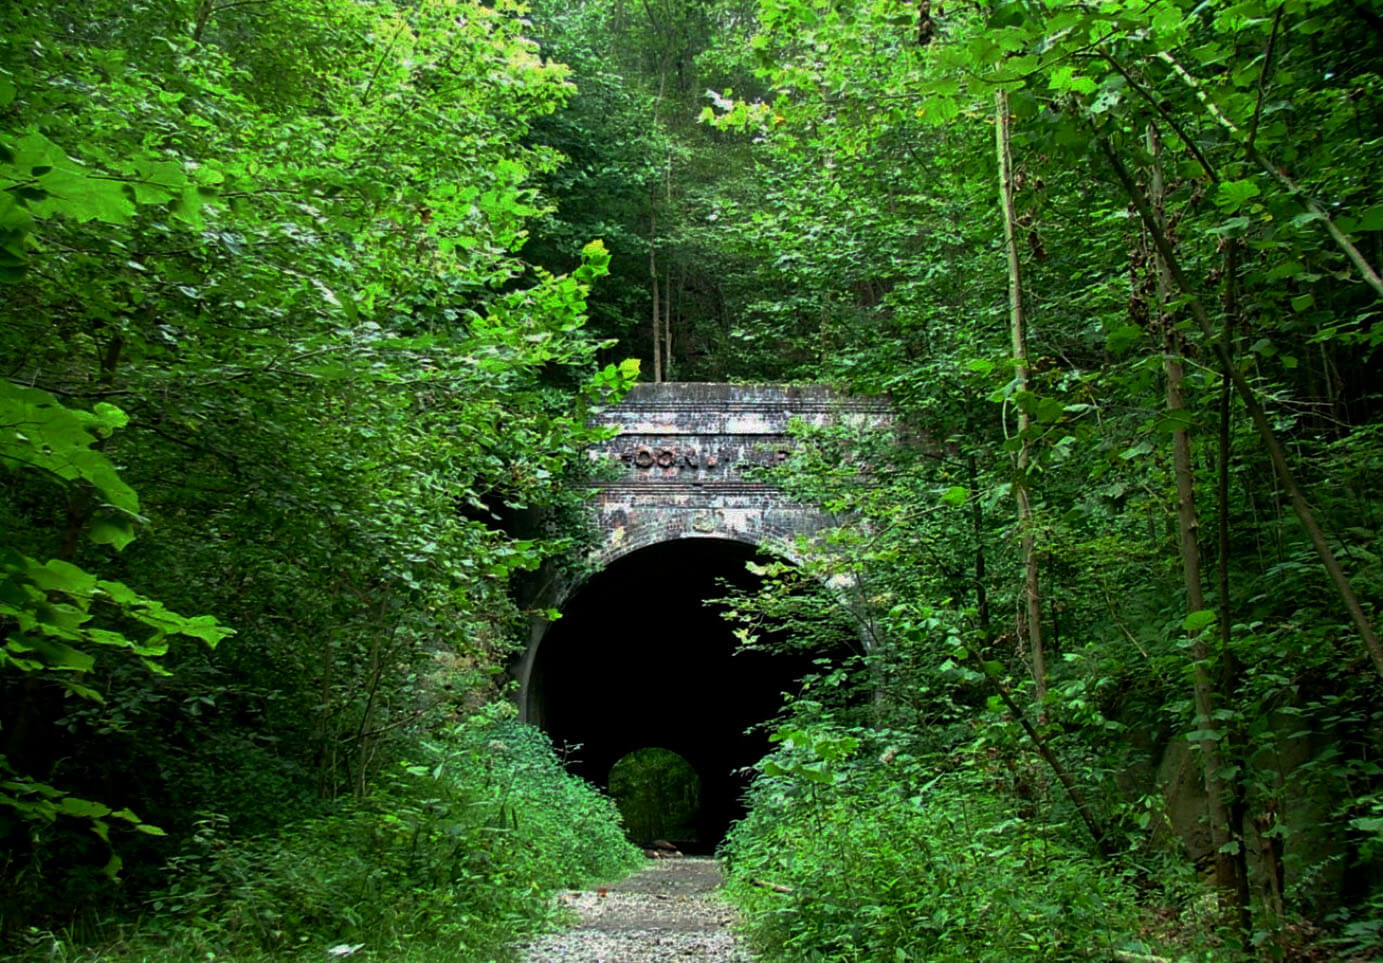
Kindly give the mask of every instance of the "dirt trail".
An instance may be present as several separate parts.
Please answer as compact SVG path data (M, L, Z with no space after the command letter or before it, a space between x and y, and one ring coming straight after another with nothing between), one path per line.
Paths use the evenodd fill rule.
M557 897L580 917L574 928L523 945L521 958L527 963L663 963L667 961L709 961L713 963L750 963L752 957L740 946L733 933L734 911L716 893L722 879L718 865L714 859L680 858L650 862L645 870L609 887L581 893L565 892Z

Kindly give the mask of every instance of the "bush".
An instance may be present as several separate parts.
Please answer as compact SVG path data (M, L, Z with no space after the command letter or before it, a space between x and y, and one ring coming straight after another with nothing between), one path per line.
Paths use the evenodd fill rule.
M532 929L550 912L552 891L622 874L638 862L638 851L624 838L614 804L590 785L565 772L543 733L516 723L481 716L420 745L414 759L383 780L381 790L324 816L303 820L270 834L240 841L224 839L225 818L206 814L181 854L168 863L169 884L150 901L158 920L118 947L105 947L100 958L199 958L309 955L316 960L331 946L364 944L354 958L441 953L448 959L495 959L495 950Z
M688 841L697 837L694 821L700 807L700 778L687 760L670 750L654 747L647 747L628 754L616 762L610 771L609 790L619 809L625 826L633 839L648 842L658 839Z
M1147 951L1133 935L1139 918L1132 886L1087 850L1077 828L1019 817L1012 800L1001 797L979 759L912 756L917 740L903 733L812 724L778 730L779 748L762 762L750 793L750 814L734 827L722 850L730 876L730 894L745 912L747 935L766 960L858 961L1059 959L1125 950Z

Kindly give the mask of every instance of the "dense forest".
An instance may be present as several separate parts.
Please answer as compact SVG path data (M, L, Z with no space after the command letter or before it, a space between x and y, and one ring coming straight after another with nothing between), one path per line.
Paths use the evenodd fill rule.
M1383 587L1383 412L1374 371L1383 332L1383 7L1377 0L533 0L9 0L0 13L0 953L16 959L503 959L514 939L551 921L553 890L625 873L640 860L608 795L564 770L559 747L515 718L509 669L530 632L535 578L583 576L594 535L587 506L600 411L642 380L808 382L892 399L892 426L806 429L771 481L840 525L753 565L754 587L726 583L722 610L741 643L817 659L763 730L767 750L720 854L747 939L766 960L1373 959L1383 955L1383 653L1374 622Z

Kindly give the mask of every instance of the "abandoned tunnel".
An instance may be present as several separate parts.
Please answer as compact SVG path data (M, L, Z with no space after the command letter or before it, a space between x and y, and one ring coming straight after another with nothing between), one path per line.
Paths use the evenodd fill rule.
M699 806L679 843L690 851L710 852L743 811L741 796L749 782L748 768L769 750L768 735L759 725L777 715L784 691L793 691L821 653L738 652L732 625L721 618L722 607L705 604L726 594L725 582L749 589L757 579L744 565L758 556L753 545L717 538L692 538L655 544L620 558L586 582L549 628L536 653L525 698L528 719L544 728L560 751L567 751L569 769L602 787L608 787L611 767L628 753L647 748L667 749L688 761L700 780Z

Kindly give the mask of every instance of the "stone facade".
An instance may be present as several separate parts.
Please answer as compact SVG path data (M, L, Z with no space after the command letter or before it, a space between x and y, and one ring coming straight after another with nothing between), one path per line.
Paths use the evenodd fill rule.
M609 464L610 479L600 484L595 502L603 540L595 560L597 568L633 551L661 542L694 537L726 538L769 547L790 556L793 536L819 529L829 521L814 509L789 502L773 487L750 477L747 468L786 460L791 442L786 432L791 418L817 426L849 419L885 423L891 416L886 400L844 397L818 385L662 383L637 385L621 404L603 413L602 419L619 433L590 452L592 459Z

